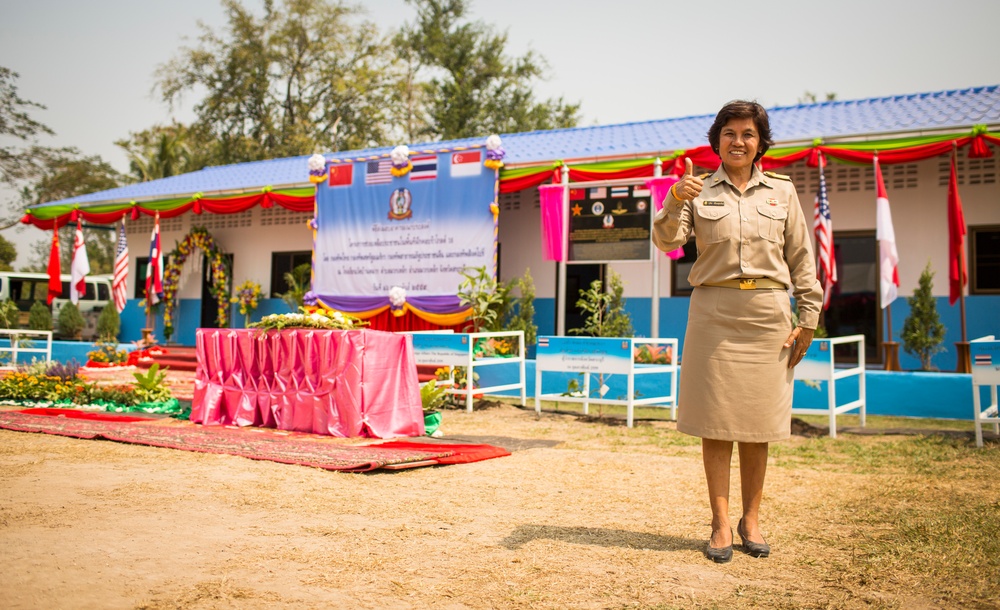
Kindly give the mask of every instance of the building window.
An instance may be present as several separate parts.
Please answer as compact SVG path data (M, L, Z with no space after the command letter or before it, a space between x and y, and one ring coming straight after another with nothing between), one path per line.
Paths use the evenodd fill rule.
M1000 225L992 225L990 226L969 227L971 249L970 280L970 294L1000 294Z
M688 277L692 267L697 258L697 249L694 236L683 247L684 255L682 258L672 261L671 284L671 296L690 296L694 288L688 283Z
M270 298L280 298L280 294L288 292L290 288L286 275L291 273L297 267L304 265L312 265L312 251L297 251L293 252L272 252L270 291ZM310 275L306 274L304 278L304 285L309 286Z
M134 287L134 293L133 298L138 299L145 299L145 287L147 271L147 267L149 262L149 257L138 257L136 260L136 277Z

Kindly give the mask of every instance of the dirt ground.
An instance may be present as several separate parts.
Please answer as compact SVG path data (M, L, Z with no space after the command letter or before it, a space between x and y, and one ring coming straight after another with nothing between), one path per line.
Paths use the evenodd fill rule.
M470 464L366 474L346 474L227 456L0 430L0 608L202 609L254 608L550 608L805 607L811 608L936 607L931 592L887 581L845 582L841 570L851 564L859 532L844 518L852 503L872 493L870 478L850 470L771 461L761 523L774 552L769 559L754 559L737 551L731 564L715 565L702 556L710 523L698 441L676 433L672 422L641 423L632 429L504 405L473 412L446 411L442 428L447 438L488 439L515 449L511 456ZM739 517L738 471L734 468L733 517ZM794 436L790 444L808 444L815 440Z

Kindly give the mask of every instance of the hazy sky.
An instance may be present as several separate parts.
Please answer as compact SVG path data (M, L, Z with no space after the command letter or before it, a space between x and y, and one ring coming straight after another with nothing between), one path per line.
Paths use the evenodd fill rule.
M1000 23L1000 3L995 0L953 0L943 3L926 0L746 1L680 2L645 0L612 0L605 2L572 2L533 0L471 0L472 16L509 33L508 53L518 56L530 49L547 59L550 79L536 87L538 98L559 97L582 104L583 124L608 124L713 113L730 98L756 99L767 107L796 104L805 91L853 99L1000 84L1000 65L993 24ZM172 112L151 93L155 67L175 56L179 47L194 43L199 20L216 29L224 26L223 9L215 0L84 0L0 0L0 64L18 72L19 95L48 107L31 114L57 132L45 144L76 147L86 154L97 154L121 171L128 169L125 154L112 142L158 123L191 120L192 97ZM359 3L385 32L411 19L415 11L403 0L371 0ZM26 229L32 240L41 237L37 229ZM262 6L261 0L244 0L248 6Z

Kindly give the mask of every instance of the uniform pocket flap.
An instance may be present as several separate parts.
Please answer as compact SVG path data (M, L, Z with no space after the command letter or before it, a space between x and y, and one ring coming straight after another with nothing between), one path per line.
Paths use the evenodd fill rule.
M725 217L730 214L730 209L727 207L697 206L696 211L699 217L709 220L717 220Z
M786 208L777 206L765 205L758 205L757 210L759 214L775 220L783 220L787 218L788 212Z

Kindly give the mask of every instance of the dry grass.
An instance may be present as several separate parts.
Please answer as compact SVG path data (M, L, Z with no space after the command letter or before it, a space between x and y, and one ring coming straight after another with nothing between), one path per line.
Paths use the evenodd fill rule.
M449 436L549 441L504 458L466 465L358 475L155 448L0 431L0 569L5 575L0 601L3 607L186 608L930 608L997 608L996 579L1000 569L1000 444L977 450L966 435L841 435L839 439L797 437L773 447L763 509L763 528L775 553L760 561L737 552L733 562L717 567L702 556L709 521L698 441L677 433L670 421L642 421L632 429L610 422L501 405L473 412L445 411L443 430ZM734 470L733 515L740 499Z

